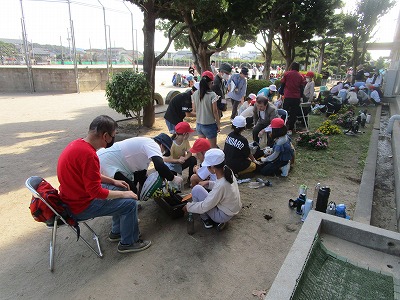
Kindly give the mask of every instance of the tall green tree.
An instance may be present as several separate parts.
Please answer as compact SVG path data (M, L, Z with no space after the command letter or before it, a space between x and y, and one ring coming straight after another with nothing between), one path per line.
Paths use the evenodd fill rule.
M274 12L279 18L276 29L280 36L282 43L275 42L275 43L285 59L288 67L293 62L296 56L296 47L301 46L305 40L306 41L324 30L330 23L330 15L333 14L335 8L339 8L341 1L339 0L281 0L274 5Z
M244 44L237 38L248 33L252 23L251 20L254 14L257 14L257 7L252 1L242 0L200 0L196 1L188 0L175 0L175 13L171 9L168 19L172 22L180 22L186 26L186 36L181 39L178 43L178 47L189 46L193 55L196 66L200 72L210 68L210 58L212 54L225 50L229 47L236 44Z
M0 41L0 63L3 64L4 64L4 60L5 58L9 58L16 59L18 55L18 52L15 45L10 43L7 43Z
M375 28L378 20L388 12L395 4L395 0L382 0L378 1L374 0L357 0L356 5L356 10L346 16L344 23L346 31L352 35L353 57L353 68L355 69L358 64L365 62L365 57L367 50L367 42L373 37ZM362 50L358 51L360 47Z
M263 42L261 44L255 37L252 41L254 45L262 54L264 58L264 69L262 74L264 79L268 79L270 74L270 70L272 59L273 40L275 35L277 32L276 28L277 28L279 16L274 12L276 5L279 5L277 1L273 0L268 1L262 0L258 2L259 10L259 14L255 18L254 22L256 25L255 31L261 37Z
M171 27L169 30L168 38L169 40L164 50L157 56L155 56L154 47L155 28L157 19L165 19L171 9L174 9L174 1L172 0L167 1L155 0L126 0L140 8L144 16L144 23L143 30L144 42L143 65L143 69L146 77L151 87L151 99L155 98L154 97L155 71L157 63L165 54L168 50L174 38L180 34L180 31L175 31L174 28L180 23L178 22L171 23ZM152 101L143 108L143 124L147 127L152 127L154 123L155 119L154 103Z

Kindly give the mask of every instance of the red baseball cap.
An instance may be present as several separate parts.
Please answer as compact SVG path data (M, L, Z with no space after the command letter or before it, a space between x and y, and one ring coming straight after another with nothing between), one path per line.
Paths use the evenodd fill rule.
M210 71L205 71L202 73L202 77L208 77L210 80L211 81L215 80L214 79L214 74Z
M281 118L274 118L271 122L271 128L282 128L285 124L284 125L284 120Z
M196 153L208 151L211 147L209 140L205 138L198 138L194 143L192 147L189 151L192 153Z
M195 131L190 127L189 123L185 122L179 122L175 127L175 131L176 133L181 134L193 132Z

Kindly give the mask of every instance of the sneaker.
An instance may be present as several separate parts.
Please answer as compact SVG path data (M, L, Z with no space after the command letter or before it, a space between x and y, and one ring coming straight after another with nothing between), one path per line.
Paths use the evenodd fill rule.
M214 222L209 218L205 220L202 219L202 221L204 225L205 228L208 229L212 228L214 226Z
M219 231L221 231L226 227L227 223L218 223L216 227L217 231L221 232Z
M111 242L119 242L121 238L121 236L118 232L118 234L114 233L111 231L108 236L108 240Z
M118 245L117 249L119 253L120 253L138 252L144 250L150 247L151 243L151 241L138 239L138 241L130 245L124 245L120 243Z
M281 172L282 170L281 176L283 177L287 177L290 170L290 160L285 166L281 167Z

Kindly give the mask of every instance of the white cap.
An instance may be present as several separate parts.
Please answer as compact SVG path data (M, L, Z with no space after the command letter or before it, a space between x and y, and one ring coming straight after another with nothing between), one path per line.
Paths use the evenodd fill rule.
M257 96L253 93L250 93L248 96L249 98L253 100L256 99Z
M199 82L195 82L194 87L197 89L195 90L199 90L200 87L200 83Z
M246 118L244 116L238 115L240 116L236 116L232 121L232 125L238 128L242 128L246 126Z
M270 91L276 92L277 90L276 85L273 84L269 86Z
M344 85L345 88L350 86L347 84Z
M365 75L364 76L368 77L368 76L371 74L367 72L363 74Z
M364 89L367 88L363 85L362 85L358 88L360 89Z
M220 164L224 162L225 158L225 154L224 153L221 149L213 148L212 148L205 153L205 156L202 166L208 167L209 166L215 166Z
M354 90L355 88L354 87L350 87L350 91Z

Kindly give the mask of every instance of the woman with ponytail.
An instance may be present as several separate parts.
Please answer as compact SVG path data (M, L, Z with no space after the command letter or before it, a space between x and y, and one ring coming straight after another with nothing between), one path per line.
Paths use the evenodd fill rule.
M223 151L219 149L210 149L205 153L205 157L202 166L207 167L211 174L215 174L217 178L213 188L209 194L202 185L196 185L192 190L192 201L182 208L183 210L188 212L200 214L201 219L206 229L212 228L215 225L219 231L223 229L225 225L234 215L238 214L242 206L237 182L231 169L225 165L225 155Z
M200 89L193 93L192 98L192 103L193 113L196 113L196 121L197 119L196 129L200 138L207 138L210 142L212 148L217 148L217 135L220 129L220 119L217 105L217 101L219 98L216 93L211 90L212 84L214 79L214 75L211 71L206 71L202 73L202 77L200 81Z

